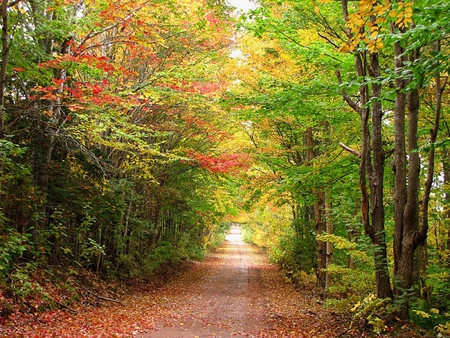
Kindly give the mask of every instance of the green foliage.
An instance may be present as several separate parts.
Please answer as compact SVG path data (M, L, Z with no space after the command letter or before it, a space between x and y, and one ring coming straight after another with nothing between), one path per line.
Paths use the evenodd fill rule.
M312 234L307 237L302 237L291 234L287 234L281 237L279 246L272 249L270 255L273 261L280 265L286 272L288 276L293 276L296 271L301 271L311 273L313 270L316 263L315 251L315 244L312 238Z
M150 276L156 271L166 265L173 265L177 263L180 259L180 258L176 250L171 243L167 242L160 242L158 246L154 249L152 253L147 256L144 261L144 270L146 274Z
M207 244L207 248L210 249L214 249L221 245L225 240L226 236L228 233L231 227L232 223L228 221L222 221L217 228L217 229L212 232L211 233L210 238ZM198 257L202 259L204 258L204 252L202 252L202 255ZM195 259L195 256L188 255L190 257Z
M428 330L435 330L445 336L449 334L450 307L450 303L449 299L450 295L450 275L446 267L438 266L432 266L429 269L425 279L426 287L425 293L426 291L428 294L428 300L417 298L414 299L411 305L410 317L412 322Z
M352 269L337 265L331 264L326 270L330 279L330 283L327 290L330 294L330 299L326 300L329 304L335 306L343 311L346 311L358 303L363 301L367 295L371 293L374 288L374 272L367 268L366 271L359 269Z
M0 282L3 284L9 276L10 272L13 270L14 266L20 258L25 251L29 250L30 246L29 236L22 234L16 232L12 230L10 230L5 233L0 235L1 239L0 244Z
M413 303L412 309L410 314L410 318L412 322L429 331L435 330L443 334L448 334L450 331L448 331L448 327L450 320L450 313L441 313L439 309L435 308L430 308L428 304L422 300L418 300Z
M367 265L367 264L371 265L372 258L369 255L366 248L359 243L353 242L347 239L337 235L331 234L324 234L320 235L316 235L316 239L321 241L326 242L332 243L335 249L344 251L346 254L351 256L356 262Z
M42 293L42 287L36 282L32 280L31 276L37 267L35 263L27 263L23 265L16 265L10 274L8 278L10 285L9 285L11 290L15 296L21 298L25 298L30 295Z
M255 244L253 241L254 234L254 230L250 227L245 224L242 224L241 226L243 239L245 243L251 244Z
M428 271L426 280L427 286L431 292L431 304L436 307L443 309L447 312L450 311L450 273L447 267L440 266L432 266Z

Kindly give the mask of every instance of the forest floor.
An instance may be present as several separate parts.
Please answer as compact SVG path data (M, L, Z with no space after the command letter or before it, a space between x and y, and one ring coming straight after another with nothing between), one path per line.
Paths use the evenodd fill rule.
M274 265L269 264L264 254L257 248L242 242L238 228L234 228L223 245L209 255L204 261L193 264L187 269L161 286L152 284L131 288L120 296L120 302L109 298L98 296L106 301L100 306L81 306L75 309L64 309L32 313L27 316L11 316L8 321L0 322L0 337L134 337L138 338L219 337L349 337L349 319L322 306L320 302L314 286L307 286L299 290L286 281L282 273Z

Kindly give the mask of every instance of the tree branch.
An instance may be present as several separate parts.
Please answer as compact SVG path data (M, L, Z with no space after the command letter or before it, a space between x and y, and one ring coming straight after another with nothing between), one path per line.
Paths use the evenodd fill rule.
M362 114L362 110L360 106L354 101L350 98L344 88L343 90L342 88L341 92L344 99L349 106L356 112L360 115ZM335 74L337 78L339 85L342 85L342 81L341 74L339 70L336 70Z
M361 157L361 153L356 150L353 149L345 145L345 144L341 142L339 143L342 148L347 151L359 157Z
M81 285L79 285L82 289L88 292L88 293L101 300L103 300L117 303L125 307L126 305L120 301L115 299L110 298L97 295L95 293Z

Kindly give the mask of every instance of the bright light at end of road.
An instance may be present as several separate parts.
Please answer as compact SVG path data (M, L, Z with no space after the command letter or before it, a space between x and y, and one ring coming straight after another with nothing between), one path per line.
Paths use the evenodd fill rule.
M237 10L245 12L246 11L253 9L254 9L258 6L252 1L248 0L227 0L227 3L232 6L236 8L237 8Z
M233 225L230 230L226 237L226 241L227 241L233 244L237 244L239 245L243 244L242 237L242 235L240 227L237 225Z

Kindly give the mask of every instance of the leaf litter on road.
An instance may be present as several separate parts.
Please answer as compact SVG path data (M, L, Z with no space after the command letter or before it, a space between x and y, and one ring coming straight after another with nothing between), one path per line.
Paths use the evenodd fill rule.
M170 338L189 337L336 337L345 330L345 324L339 316L319 305L310 290L296 290L294 285L288 283L279 269L268 262L266 257L258 248L244 243L234 236L211 254L204 261L192 264L190 268L165 284L148 290L141 287L132 288L121 300L122 304L112 303L96 308L77 308L77 314L61 310L35 314L26 318L18 318L16 323L14 317L0 329L0 335L7 337L162 337Z

